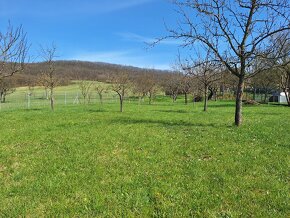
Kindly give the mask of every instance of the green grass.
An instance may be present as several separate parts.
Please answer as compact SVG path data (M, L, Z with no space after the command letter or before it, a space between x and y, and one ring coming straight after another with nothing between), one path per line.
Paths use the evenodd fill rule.
M0 144L0 217L42 217L198 217L287 217L289 213L289 178L290 112L288 107L265 105L244 107L244 122L242 128L233 127L234 102L210 102L208 113L202 112L202 103L183 105L181 98L175 105L161 97L153 105L130 103L126 102L124 114L118 112L119 107L117 103L82 105L56 106L56 110L53 114L48 107L36 108L30 110L22 109L9 110L0 112L1 125Z

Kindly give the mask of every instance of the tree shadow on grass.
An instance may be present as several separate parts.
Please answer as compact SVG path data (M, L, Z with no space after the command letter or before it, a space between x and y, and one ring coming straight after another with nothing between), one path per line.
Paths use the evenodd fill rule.
M248 115L250 114L251 115L255 115L255 116L259 115L264 116L277 116L282 114L278 112L262 112L254 111L252 112L248 112L244 113Z
M183 114L190 113L189 111L183 110L153 110L156 112L171 113L179 113Z
M233 104L210 104L209 102L208 107L211 108L226 108L224 107L229 108L233 108L236 106Z
M214 123L210 123L192 122L188 122L180 120L179 122L178 120L172 121L159 120L141 119L132 119L128 118L128 119L123 118L119 118L117 119L111 120L110 123L115 124L122 124L126 125L133 124L146 124L150 125L151 124L155 125L159 125L167 127L174 127L172 126L179 127L177 126L184 127L209 127L216 128L225 127L226 125Z
M104 109L88 109L87 111L91 113L99 113L108 112Z
M25 111L43 111L46 109L40 108L28 108L30 109L26 108L22 110Z
M286 104L276 103L272 103L269 105L273 106L271 105L275 106L288 107L290 108L290 106L289 105L285 103Z

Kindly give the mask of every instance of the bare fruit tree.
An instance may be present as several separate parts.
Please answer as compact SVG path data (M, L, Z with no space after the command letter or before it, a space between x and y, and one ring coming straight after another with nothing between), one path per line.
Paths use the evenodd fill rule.
M49 91L50 97L49 95L51 110L54 111L54 102L55 104L54 91L55 87L59 84L59 79L56 75L56 70L55 63L54 59L56 58L56 47L53 43L51 46L47 47L41 47L40 50L40 55L43 59L44 61L44 65L41 74L41 79L42 83Z
M107 90L107 87L103 84L98 82L98 83L94 85L94 89L97 93L99 97L100 103L103 104L103 96L104 92L108 91Z
M139 104L143 101L148 92L148 88L146 83L147 79L147 78L146 74L142 73L134 78L133 83L133 93L137 95L138 95L139 100Z
M173 103L176 102L178 95L178 94L182 92L181 89L181 79L183 75L179 72L174 72L176 73L171 73L166 75L166 78L162 83L163 88L166 94L166 95L170 95L172 99Z
M158 87L156 75L149 70L148 70L143 73L139 74L133 81L134 86L133 91L134 93L138 94L139 99L139 103L141 103L141 100L143 100L145 96L148 96L149 100L149 104L151 105L154 98L158 90Z
M149 100L149 104L152 104L158 90L158 87L156 75L153 72L152 74L152 70L148 70L141 74L133 81L135 86L134 89L134 90L139 96L139 101L145 99L143 98L147 95Z
M193 77L197 78L201 85L204 95L204 111L207 111L208 107L209 94L209 90L214 88L214 83L220 80L221 74L220 68L215 63L208 61L210 62L203 62L197 63L197 64L191 71L191 75L192 73Z
M210 50L207 50L203 58L199 53L199 57L197 62L196 60L191 66L192 61L187 61L187 64L182 69L188 71L188 74L197 79L201 85L203 93L204 93L204 111L207 111L208 107L209 93L210 90L214 89L214 86L215 82L219 81L221 78L222 67L216 62L211 60L211 55Z
M180 82L181 88L181 90L184 95L184 102L187 106L188 102L188 96L190 93L192 86L192 78L189 74L185 73L181 79L181 84Z
M151 105L155 98L157 94L160 89L158 82L158 76L151 71L147 71L146 74L147 75L146 78L145 83L147 86L147 93L149 100L149 104Z
M24 68L26 58L28 50L26 35L26 34L23 30L22 26L15 28L9 23L7 28L5 32L0 32L0 81L4 78L9 77L15 74L16 73L21 72Z
M279 85L279 72L278 74L277 70L268 70L259 75L257 75L252 78L251 77L250 85L255 88L252 89L254 89L254 93L253 100L255 100L256 90L259 89L259 91L262 90L264 94L264 99L263 97L262 102L266 103L268 100L268 94L278 89Z
M289 107L290 105L290 98L289 94L290 90L290 31L289 31L284 34L280 34L274 38L273 43L274 52L272 52L278 54L274 56L279 57L275 59L276 64L272 64L272 65L277 66L278 71L280 75L280 86L284 93Z
M287 102L288 106L290 106L290 98L289 94L290 86L290 72L289 67L288 65L288 70L282 70L281 73L281 82L280 84L282 89L285 94L285 95Z
M78 83L79 88L81 92L81 94L83 98L83 102L85 105L88 101L89 104L90 98L91 88L93 84L93 82L84 80L80 80Z
M260 65L260 67L253 67L258 59L267 59L270 54L266 52L268 49L270 38L275 34L286 31L290 29L290 13L288 0L268 0L264 1L260 0L175 0L174 2L181 18L176 29L168 29L169 34L155 42L157 43L162 40L168 38L172 38L182 40L185 47L199 47L203 46L210 50L215 56L215 60L223 64L229 72L238 78L236 97L235 123L238 127L242 122L242 103L245 81L249 76L262 72L267 65Z
M113 91L116 92L119 97L120 105L120 112L124 112L123 111L124 98L126 94L131 86L131 82L128 73L121 71L120 72L116 72L113 76L112 74L111 82L112 84L111 86Z
M15 84L12 78L10 77L8 78L4 78L1 80L0 81L0 99L1 103L5 103L6 101L6 96L10 94L11 94L16 91Z

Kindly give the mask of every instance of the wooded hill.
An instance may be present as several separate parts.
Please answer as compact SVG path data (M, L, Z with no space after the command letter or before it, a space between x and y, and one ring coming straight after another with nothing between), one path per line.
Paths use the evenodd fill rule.
M153 69L149 69L113 64L98 62L76 61L54 61L55 67L55 73L59 78L62 85L68 84L72 80L89 80L106 81L110 75L118 73L126 73L133 78L139 74L143 73L148 72L156 74L157 78L162 79L165 75L165 73L169 73L170 71L157 70ZM45 63L40 62L38 63L32 63L26 64L24 71L14 76L14 80L17 86L32 86L39 85L39 78L42 72L45 67Z

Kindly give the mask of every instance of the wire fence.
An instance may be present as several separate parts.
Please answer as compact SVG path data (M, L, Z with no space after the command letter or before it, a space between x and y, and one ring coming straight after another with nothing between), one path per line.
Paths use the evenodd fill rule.
M6 96L5 102L0 102L0 111L6 111L18 109L33 109L50 108L50 98L48 93L41 90L37 90L31 91L27 90L19 90L11 94ZM79 105L90 104L119 104L119 96L115 93L111 92L103 93L101 99L97 92L92 92L84 98L82 94L74 89L75 90L63 91L55 91L54 96L54 101L55 107L62 107L68 105L75 106ZM264 103L268 103L272 93L259 93L259 92L254 95L251 93L245 93L244 99L252 99L256 101ZM127 103L144 104L148 103L146 99L142 99L142 101L136 96L127 96L123 99ZM169 95L166 101L162 96L162 102L164 101L172 102ZM183 96L179 96L179 101L183 103ZM226 96L220 100L230 100ZM158 99L154 98L154 103L158 102ZM230 99L234 100L234 95L232 95ZM189 96L189 103L192 100Z
M35 109L39 108L50 107L50 97L44 92L38 92L34 93L26 92L17 92L6 96L5 102L0 102L0 110L2 111L6 110L23 109ZM93 93L88 96L83 97L80 92L55 92L54 97L54 102L55 106L75 105L92 104L115 104L119 102L119 95L110 94L103 94L101 99L97 93ZM137 103L139 102L138 97L124 97L124 101L128 102Z

